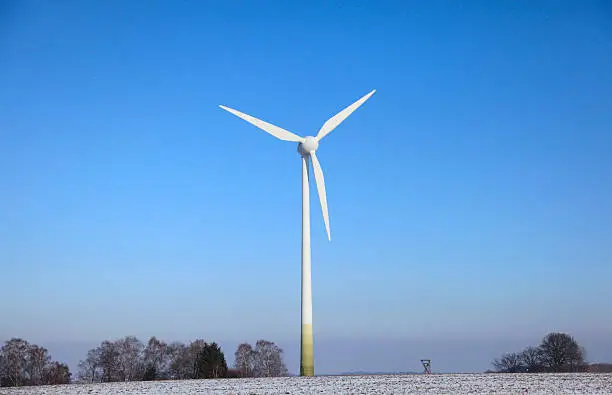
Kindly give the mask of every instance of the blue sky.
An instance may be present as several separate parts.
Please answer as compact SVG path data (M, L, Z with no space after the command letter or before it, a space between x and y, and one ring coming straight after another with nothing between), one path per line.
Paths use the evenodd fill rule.
M203 338L220 342L231 361L236 343L266 338L283 345L290 371L298 372L300 313L300 161L294 144L277 140L217 107L223 103L302 135L315 134L324 121L372 89L378 92L321 143L318 153L326 179L333 242L327 241L316 194L312 196L313 285L316 373L356 370L420 370L420 358L432 357L434 371L483 371L498 354L536 343L549 331L568 331L586 346L590 360L611 360L612 209L612 8L604 1L548 1L314 2L10 1L0 4L0 301L0 339L18 336L49 346L55 356L75 362L99 341L129 335L180 340Z

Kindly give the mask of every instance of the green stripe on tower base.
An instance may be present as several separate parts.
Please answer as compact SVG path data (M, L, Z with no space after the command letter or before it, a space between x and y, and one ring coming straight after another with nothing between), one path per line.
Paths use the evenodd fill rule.
M312 324L302 324L301 343L301 355L300 372L300 376L314 376L314 362L313 337Z

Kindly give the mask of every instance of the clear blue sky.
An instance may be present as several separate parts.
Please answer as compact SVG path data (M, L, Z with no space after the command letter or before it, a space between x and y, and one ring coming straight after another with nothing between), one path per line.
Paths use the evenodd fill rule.
M327 182L332 238L328 243L316 195L312 195L313 284L316 368L318 374L354 370L419 370L421 358L432 357L434 371L483 371L498 354L536 343L550 330L571 332L586 347L590 360L611 360L612 236L612 8L606 1L454 1L316 2L2 1L0 10L0 339L18 336L48 346L56 357L76 361L100 341L133 334L145 340L153 334L168 340L204 339L220 342L231 361L236 343L266 338L284 347L291 372L298 372L300 316L300 163L295 144L277 140L217 107L223 103L303 135L314 134L327 118L374 88L377 93L323 141L318 153Z

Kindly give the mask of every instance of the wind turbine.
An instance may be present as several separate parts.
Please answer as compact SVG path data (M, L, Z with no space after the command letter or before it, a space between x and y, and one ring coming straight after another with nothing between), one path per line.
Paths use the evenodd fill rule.
M302 268L301 301L301 353L300 376L314 376L314 358L312 320L311 260L310 231L309 167L309 159L311 159L328 239L331 240L326 193L323 173L315 152L318 148L320 140L333 130L352 113L374 94L376 90L373 90L325 122L318 132L316 136L301 137L284 129L231 108L221 105L220 107L281 140L298 143L298 150L302 159L302 254L301 258Z

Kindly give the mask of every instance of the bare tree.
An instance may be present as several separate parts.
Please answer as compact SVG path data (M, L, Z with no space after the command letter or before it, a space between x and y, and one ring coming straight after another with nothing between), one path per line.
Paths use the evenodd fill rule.
M27 361L26 365L27 381L29 385L40 385L44 384L45 379L44 375L45 369L51 361L51 358L46 348L34 344L28 345L27 354Z
M119 353L117 345L113 342L107 340L102 342L99 348L100 358L100 364L102 372L101 382L110 382L123 381L119 367Z
M519 355L521 363L525 369L526 372L531 373L535 373L542 372L544 368L542 360L542 354L539 348L530 346L520 353Z
M132 381L141 379L144 371L143 362L143 351L144 347L141 341L133 336L127 336L116 341L116 346L118 353L118 363L123 381Z
M101 347L97 347L88 351L86 359L79 362L79 370L78 375L79 379L85 382L92 383L101 381L103 372L102 368L101 359Z
M198 374L198 366L197 361L199 356L203 351L208 344L202 339L197 339L192 341L187 349L186 362L191 368L189 378L193 379L197 378Z
M169 378L174 379L187 379L192 378L193 369L193 365L190 360L189 355L189 348L185 344L178 342L173 342L168 346L169 362Z
M46 365L44 372L44 380L46 384L54 385L65 384L69 384L70 382L71 374L67 365L56 361L54 361Z
M235 354L235 358L234 367L238 370L240 377L252 377L254 373L254 368L255 352L250 344L246 343L241 343L237 348Z
M492 363L496 370L496 371L504 373L518 373L523 371L524 367L522 363L520 354L514 353L506 353L499 359L497 359Z
M149 339L149 340L144 352L144 363L148 371L154 372L154 378L166 378L168 374L170 357L168 345L164 342L159 340L154 336Z
M22 386L27 384L28 353L30 345L27 341L20 338L13 338L5 342L5 343L0 350L0 354L2 354L3 366L2 376L9 387L10 386Z
M549 333L542 341L539 347L541 354L543 363L547 370L553 372L573 372L585 370L586 364L584 359L585 355L584 349L580 347L573 337L564 333Z
M257 377L268 377L287 376L287 369L282 359L283 350L272 342L265 340L257 340L254 355L254 375Z
M144 346L140 340L133 336L127 336L115 341L103 341L100 346L88 352L87 358L79 363L79 376L82 380L90 382L99 381L105 382L128 381L141 380L144 372L144 365L143 356Z

